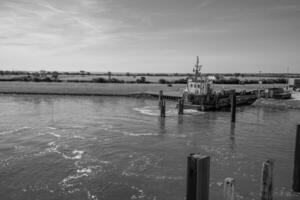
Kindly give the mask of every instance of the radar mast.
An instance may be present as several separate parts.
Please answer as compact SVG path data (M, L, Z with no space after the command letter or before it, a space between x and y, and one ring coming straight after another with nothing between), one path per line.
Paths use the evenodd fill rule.
M193 67L193 72L195 72L195 79L194 77L195 80L194 81L196 82L199 75L201 75L201 71L200 73L202 66L203 65L199 65L199 58L197 55L197 59L194 69Z

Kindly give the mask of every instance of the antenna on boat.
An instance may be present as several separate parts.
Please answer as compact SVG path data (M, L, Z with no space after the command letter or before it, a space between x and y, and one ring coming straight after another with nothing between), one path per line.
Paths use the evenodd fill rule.
M202 66L203 65L199 65L199 58L197 55L197 59L194 69L193 67L193 72L195 72L195 81L197 81L197 77L202 73L200 73Z

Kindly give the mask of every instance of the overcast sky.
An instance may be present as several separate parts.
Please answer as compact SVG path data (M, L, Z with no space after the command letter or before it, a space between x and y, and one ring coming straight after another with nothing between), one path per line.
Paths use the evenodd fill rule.
M204 72L267 72L288 72L300 72L300 0L0 0L0 69L17 70L40 70L79 71L77 70L96 71L129 72L191 72L198 55Z

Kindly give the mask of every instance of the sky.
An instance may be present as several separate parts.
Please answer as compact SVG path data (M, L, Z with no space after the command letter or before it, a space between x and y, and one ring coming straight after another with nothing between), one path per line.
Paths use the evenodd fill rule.
M300 73L300 0L0 0L0 70L24 70L35 71L44 70L106 72L123 72L182 73L191 72L198 55L200 62L203 66L202 71L212 73L231 73L235 72L246 73L270 72L277 73Z

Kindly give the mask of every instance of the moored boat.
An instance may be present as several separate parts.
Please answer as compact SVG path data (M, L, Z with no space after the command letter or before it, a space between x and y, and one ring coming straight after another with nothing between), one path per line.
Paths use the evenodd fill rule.
M234 90L223 90L217 91L213 89L213 81L211 77L201 75L201 71L202 65L199 65L199 59L197 56L197 61L194 70L195 74L194 77L189 77L187 83L186 87L183 94L184 104L184 109L195 109L203 111L219 110L225 108L230 107L230 96L235 93L236 97L236 106L245 105L250 105L256 101L257 97L257 91L253 90L254 91L243 91L237 92Z

